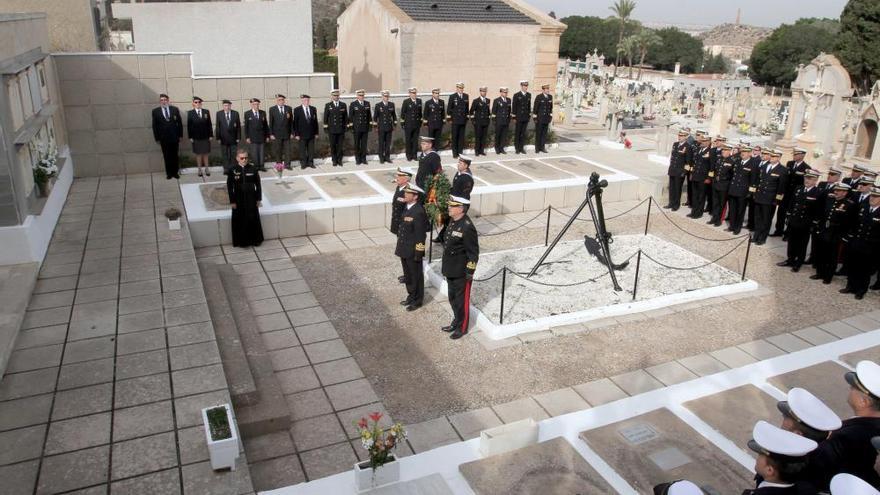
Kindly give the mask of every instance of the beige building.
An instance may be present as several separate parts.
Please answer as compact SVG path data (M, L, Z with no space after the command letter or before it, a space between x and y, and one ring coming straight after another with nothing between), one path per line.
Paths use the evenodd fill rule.
M468 92L475 95L477 86L487 85L494 96L499 86L508 86L516 92L518 80L530 80L533 88L547 82L555 87L559 42L559 38L567 26L519 0L485 0L478 2L467 0L355 0L338 19L338 46L340 87L348 92L361 88L371 91L386 89L396 92L403 92L412 85L424 91L436 86L445 91L453 90L456 82L463 81Z
M46 21L48 28L50 46L45 48L49 52L85 52L98 50L102 26L101 13L106 5L97 0L0 0L0 13L25 13L42 12L46 14Z

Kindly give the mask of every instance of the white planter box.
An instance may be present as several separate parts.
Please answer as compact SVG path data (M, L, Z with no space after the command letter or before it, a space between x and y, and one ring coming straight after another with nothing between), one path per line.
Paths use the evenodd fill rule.
M220 405L202 409L203 422L212 469L216 470L228 468L235 471L235 461L239 457L240 443L234 418L230 404L222 404ZM207 411L216 407L225 407L231 434L230 438L219 440L212 440L208 424Z
M169 230L180 230L181 228L181 222L179 218L175 220L168 220Z
M479 450L483 457L487 457L522 448L537 443L538 439L538 425L532 418L527 418L522 420L481 431Z
M396 458L392 461L390 461L379 467L373 473L373 469L369 467L369 461L366 461L366 468L361 468L362 462L354 464L355 480L357 489L359 493L373 489L373 488L397 482L400 478L400 466L399 462Z

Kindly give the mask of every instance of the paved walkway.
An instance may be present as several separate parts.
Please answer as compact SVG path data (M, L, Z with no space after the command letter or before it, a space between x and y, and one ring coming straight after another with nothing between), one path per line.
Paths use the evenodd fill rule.
M246 458L241 458L238 470L216 473L210 469L200 414L203 407L228 401L228 392L188 231L170 231L163 213L168 206L182 208L177 184L157 174L75 180L39 275L21 331L0 388L0 476L3 494L48 494L84 489L81 493L95 493L230 494L253 493Z

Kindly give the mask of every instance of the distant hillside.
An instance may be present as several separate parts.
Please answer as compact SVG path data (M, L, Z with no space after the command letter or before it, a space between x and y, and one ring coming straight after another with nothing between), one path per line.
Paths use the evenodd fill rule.
M335 47L336 41L336 19L353 0L312 0L312 11L313 29L316 48L331 48Z
M766 38L773 32L772 28L761 27L738 24L728 24L719 25L696 36L707 46L720 45L746 47L751 49L759 42Z

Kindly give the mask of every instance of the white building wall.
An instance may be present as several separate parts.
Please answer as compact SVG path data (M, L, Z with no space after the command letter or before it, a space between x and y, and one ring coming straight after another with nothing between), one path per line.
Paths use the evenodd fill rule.
M193 75L272 75L313 73L311 0L277 0L269 2L202 2L113 4L114 17L132 19L135 49L140 52L192 52Z

